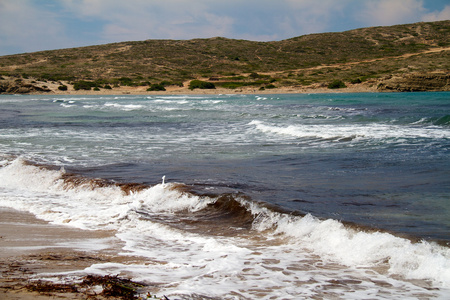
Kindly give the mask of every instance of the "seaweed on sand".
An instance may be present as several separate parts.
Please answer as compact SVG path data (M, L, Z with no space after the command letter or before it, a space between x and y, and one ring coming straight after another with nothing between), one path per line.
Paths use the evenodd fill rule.
M128 279L120 278L117 276L102 276L86 275L80 286L91 286L102 285L103 290L100 294L107 297L114 297L124 299L137 299L137 289L142 287L145 285L138 283L134 282Z
M39 280L39 281L29 284L25 287L29 290L38 292L42 294L49 295L53 293L77 293L78 291L76 286L72 284L60 284L49 282L44 282Z
M94 295L102 296L106 298L130 300L128 299L139 299L138 293L138 289L145 287L145 285L140 283L134 282L128 279L121 278L117 276L113 276L105 275L107 276L86 275L81 283L65 284L48 282L38 281L27 285L26 288L31 291L35 291L46 295L50 295L53 293L73 293L88 294L92 296L91 292L95 287L100 286L102 287L102 291L98 294Z

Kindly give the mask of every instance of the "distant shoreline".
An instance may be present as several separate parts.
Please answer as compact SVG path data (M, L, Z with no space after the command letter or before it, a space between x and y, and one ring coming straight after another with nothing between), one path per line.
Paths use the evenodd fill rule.
M373 79L358 83L351 83L345 82L344 87L336 88L329 88L325 83L316 83L309 85L287 86L282 86L271 88L257 88L253 86L244 86L232 89L220 86L210 89L189 89L190 81L183 82L182 86L174 85L165 86L163 91L149 91L149 86L134 86L122 85L111 88L81 89L75 89L73 83L62 81L37 81L32 79L28 79L9 77L2 77L0 81L0 94L47 95L208 95L231 94L302 94L325 93L374 93L397 92L417 92L450 91L450 73L436 73L424 74L419 73L405 77L389 77L382 79Z
M66 96L75 95L100 95L98 96L107 95L153 95L157 96L159 95L163 96L180 95L212 95L235 94L301 94L326 93L363 93L380 92L373 89L357 89L347 88L336 90L324 89L291 89L281 88L283 89L263 90L264 91L256 90L247 90L245 89L236 91L236 90L221 89L203 90L199 89L191 90L187 89L174 91L164 91L152 92L133 90L116 89L109 91L77 91L62 93L57 92L51 93L31 93L28 95L68 95Z
M30 80L23 80L18 84L13 82L15 81L9 78L8 83L13 87L12 92L7 92L2 94L44 95L208 95L231 94L294 94L317 93L352 93L375 92L383 92L377 89L377 85L373 82L355 84L349 84L346 88L332 89L319 84L315 84L308 86L288 86L262 90L254 87L242 87L234 89L219 87L212 89L189 89L189 84L187 81L182 87L178 86L167 86L165 91L147 91L148 86L121 86L110 89L88 90L75 90L72 85L67 82L37 82ZM60 85L65 85L68 90L59 90Z

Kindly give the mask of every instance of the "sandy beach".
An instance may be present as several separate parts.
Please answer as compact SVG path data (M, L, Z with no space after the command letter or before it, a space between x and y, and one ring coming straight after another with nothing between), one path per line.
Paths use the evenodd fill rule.
M5 300L26 299L85 299L89 297L96 299L123 299L112 295L107 297L97 283L86 286L78 284L82 280L86 281L87 274L82 274L73 282L68 281L63 273L82 270L96 263L115 262L128 262L135 261L139 258L117 255L122 245L119 240L115 238L112 232L104 231L91 231L76 229L64 226L50 224L36 218L31 214L10 209L0 208L0 298ZM117 280L123 280L120 278L112 277L106 279Z
M380 92L377 88L378 80L371 80L357 84L353 84L347 83L346 88L332 89L328 88L326 84L321 84L317 83L306 86L285 86L269 89L261 89L249 86L245 86L234 89L219 87L212 89L189 89L189 81L184 82L182 87L173 85L165 87L166 91L147 91L148 86L120 86L109 89L102 88L97 90L75 90L71 83L64 81L57 82L43 81L36 81L31 78L28 79L22 79L20 84L24 86L33 87L38 89L31 88L24 94L53 95L145 95L203 95L234 94L292 94L315 93L352 93L375 92ZM15 78L4 76L3 81L13 86L15 85ZM57 89L62 85L67 86L67 90L61 90Z
M230 89L218 87L214 89L198 89L190 90L188 87L188 83L185 83L184 87L170 86L166 87L166 91L147 91L147 86L141 87L120 86L110 90L104 89L100 89L100 91L75 90L70 86L67 91L59 91L57 88L58 84L54 86L48 85L52 92L52 94L71 95L118 95L122 94L127 95L193 95L236 94L285 94L308 93L352 93L373 92L377 92L376 85L368 84L358 84L350 85L345 88L337 89L330 89L325 86L316 85L297 87L283 87L272 89L261 90L250 87L246 87L235 89Z

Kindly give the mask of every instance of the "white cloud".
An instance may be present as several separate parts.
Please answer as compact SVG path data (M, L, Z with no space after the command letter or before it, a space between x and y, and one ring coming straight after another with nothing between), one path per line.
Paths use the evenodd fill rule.
M441 11L434 12L424 15L422 20L428 22L444 20L450 20L450 5L448 5Z
M335 0L230 0L226 1L218 0L198 0L194 1L178 0L155 1L149 0L61 0L67 8L83 18L98 19L105 23L102 37L104 41L138 40L160 38L167 39L185 39L221 36L254 40L271 40L291 37L313 32L321 32L330 28L330 19L336 16L343 15L345 6L356 0L340 0L337 6Z
M366 2L365 7L356 18L363 22L367 26L392 25L405 23L416 22L425 11L423 5L423 1L419 0L371 0Z
M101 19L105 24L102 39L110 41L139 40L154 38L160 38L181 39L199 37L207 37L230 34L233 21L232 17L215 14L210 9L209 1L183 1L179 0L157 1L133 0L135 1L111 0L84 0L80 1L70 0L63 0L64 5L69 9L86 18L94 18Z
M18 52L24 52L51 49L62 45L68 42L63 33L63 25L57 20L57 16L44 9L34 5L33 1L25 0L18 0L14 1L0 1L0 39L2 42L2 48L9 47L19 49Z
M331 20L335 17L343 14L343 12L351 1L352 0L342 0L338 2L333 0L323 0L319 1L315 0L285 0L288 4L288 15L282 24L281 28L289 31L291 36L295 36L307 33L316 33L324 31L329 31Z

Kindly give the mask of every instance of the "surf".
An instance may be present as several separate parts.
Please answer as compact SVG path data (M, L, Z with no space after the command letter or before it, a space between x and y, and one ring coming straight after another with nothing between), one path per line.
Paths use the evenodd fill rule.
M374 298L444 298L449 295L448 280L448 148L447 102L444 94L378 94L269 95L119 96L1 96L0 101L4 113L0 114L0 206L30 212L48 222L87 231L105 230L116 237L115 262L105 261L69 274L57 274L72 279L81 274L120 275L156 284L166 295L225 299Z
M257 202L241 194L201 195L182 183L162 182L149 186L138 184L113 182L99 178L88 178L75 174L69 174L62 168L36 165L19 158L3 164L0 170L0 205L18 210L27 211L49 222L90 230L114 230L127 246L123 249L129 254L136 254L150 258L155 258L155 245L151 243L145 248L145 243L155 239L167 247L167 243L184 243L202 252L211 242L228 254L228 247L252 256L254 252L270 249L265 255L285 257L284 251L291 253L292 257L286 258L288 262L298 255L314 256L316 260L326 264L337 263L340 269L351 268L371 270L380 276L399 276L405 280L422 280L440 288L450 288L450 248L431 242L421 241L417 242L373 229L364 229L348 226L334 219L320 219L309 214L301 215L280 211L266 204Z

